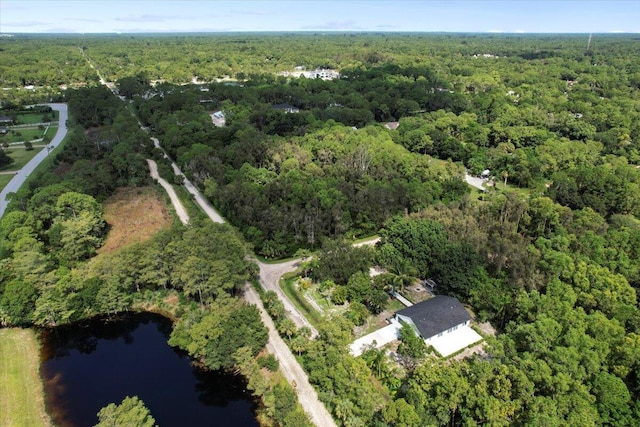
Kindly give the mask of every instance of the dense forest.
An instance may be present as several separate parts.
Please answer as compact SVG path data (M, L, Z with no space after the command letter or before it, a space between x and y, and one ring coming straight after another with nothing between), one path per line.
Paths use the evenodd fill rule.
M65 99L71 112L71 132L54 161L12 196L10 207L0 221L0 326L31 326L52 327L100 316L115 316L128 311L155 311L174 320L174 329L168 344L185 350L198 363L210 370L238 371L245 375L248 387L257 398L264 402L258 413L266 422L284 423L288 416L302 426L308 423L289 384L279 377L266 378L261 370L267 363L274 372L278 366L269 355L256 358L266 344L267 332L256 308L241 300L241 288L254 274L254 266L245 260L247 245L234 228L194 218L188 228L176 220L170 228L161 230L149 240L129 245L117 251L97 254L97 250L103 245L109 229L102 204L117 188L147 186L151 183L145 158L154 156L152 143L122 102L104 87L97 86L68 92ZM286 396L288 406L274 408L278 396Z
M336 306L348 303L348 311L318 321L319 338L310 339L308 331L291 326L273 295L265 294L265 304L336 420L344 426L503 425L637 425L640 421L640 321L636 294L640 281L640 40L627 35L595 35L590 46L578 35L271 34L267 35L223 34L101 37L17 38L0 42L3 52L15 52L15 66L0 65L3 85L17 88L2 94L13 103L20 102L24 85L88 84L65 93L78 125L89 131L73 133L54 170L15 195L10 211L0 222L0 319L3 324L53 324L85 316L129 309L148 291L176 290L205 311L189 310L177 324L171 340L216 369L249 362L267 340L254 311L233 298L256 270L243 260L248 247L268 259L318 250L299 275L318 283ZM488 340L484 353L460 361L432 359L409 338L403 339L400 362L375 348L354 359L348 352L355 325L387 308L389 286L399 289L418 278L436 280L438 293L455 296L473 310L477 320L490 321L499 333ZM160 157L129 112L158 137L171 157L234 226L200 225L195 229L175 228L108 258L89 260L106 235L100 202L118 187L148 183L144 156ZM276 74L298 66L334 68L341 73L336 80L289 78ZM45 71L17 60L32 49L49 49L51 58L68 57ZM234 340L209 340L208 326L256 325L249 330L229 331ZM116 87L129 108L95 81L88 60ZM382 237L376 248L352 248L351 239L377 233ZM477 176L486 171L488 185L483 193L465 184L465 172ZM222 110L227 125L215 127L209 114ZM372 279L367 273L374 264L388 273ZM273 107L284 104L300 109L294 113ZM173 176L166 163L160 173ZM50 73L62 67L59 79Z

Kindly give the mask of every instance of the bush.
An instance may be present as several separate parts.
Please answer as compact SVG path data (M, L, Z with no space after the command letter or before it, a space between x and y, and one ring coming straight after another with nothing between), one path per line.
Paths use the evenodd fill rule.
M344 286L336 286L336 287L331 297L332 302L337 305L341 305L345 303L347 299L347 293L348 295L347 288Z
M273 372L277 371L279 367L279 363L278 361L273 354L267 354L269 355L259 357L258 360L259 366L262 367L266 368L270 371Z

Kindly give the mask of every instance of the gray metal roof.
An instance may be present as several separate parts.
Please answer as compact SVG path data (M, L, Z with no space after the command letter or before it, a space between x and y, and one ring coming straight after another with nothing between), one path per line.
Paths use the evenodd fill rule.
M442 295L438 295L430 299L398 311L397 314L410 318L416 326L423 338L427 339L471 319L470 315L457 298Z

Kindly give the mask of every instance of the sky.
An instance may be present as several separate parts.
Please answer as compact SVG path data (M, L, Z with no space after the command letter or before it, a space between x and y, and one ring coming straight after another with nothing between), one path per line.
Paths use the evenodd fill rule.
M252 0L221 1L213 0L186 1L152 0L50 0L46 1L26 0L0 0L0 33L115 33L168 32L288 31L384 31L463 32L552 33L604 33L617 32L640 33L640 0L576 0L536 1L514 0L493 1L471 0L462 1L400 0L290 0L286 1Z

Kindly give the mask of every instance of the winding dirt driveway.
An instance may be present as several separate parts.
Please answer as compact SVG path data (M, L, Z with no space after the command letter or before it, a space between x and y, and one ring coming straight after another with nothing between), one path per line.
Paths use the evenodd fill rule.
M147 158L147 162L149 166L150 172L151 177L159 182L159 183L165 190L169 196L176 212L181 222L185 225L189 223L189 216L177 195L173 187L165 180L159 176L156 161Z

